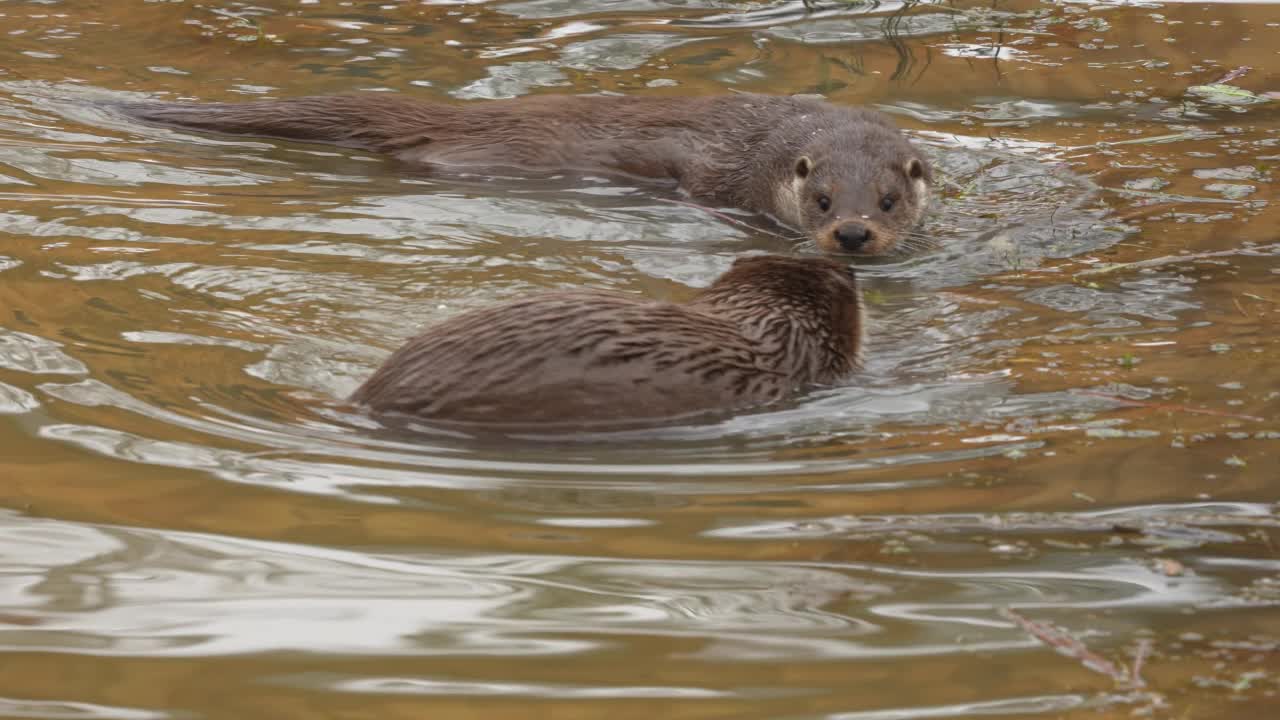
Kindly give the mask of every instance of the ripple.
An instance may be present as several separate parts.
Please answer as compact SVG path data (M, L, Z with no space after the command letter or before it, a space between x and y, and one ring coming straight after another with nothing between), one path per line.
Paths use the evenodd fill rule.
M930 7L941 4L929 2L885 2L872 4L844 12L828 11L801 18L796 22L775 25L776 16L764 15L771 23L763 32L778 39L812 45L847 45L870 41L883 41L887 38L923 37L1001 25L1018 16L1014 13L996 10L986 11ZM758 20L748 14L730 20L733 26L758 24ZM886 14L894 18L892 24L886 23ZM701 22L716 23L715 19L703 18Z
M0 697L0 715L13 717L34 718L53 720L161 720L167 718L181 717L179 714L89 703L51 700L46 701Z
M1083 695L1063 694L1011 698L994 701L968 703L940 706L920 706L891 709L836 713L820 716L825 720L915 720L919 718L995 716L1056 713L1086 707L1095 704Z
M537 684L488 681L466 681L461 679L392 677L340 677L310 675L301 677L285 678L283 682L309 687L322 687L332 691L396 695L503 696L568 699L628 699L700 699L762 696L767 693L733 693L709 688L635 685L623 686L577 686L565 684L541 683Z
M594 11L620 13L657 11L674 5L667 0L591 0L585 3L575 0L518 0L514 2L504 2L497 5L499 11L523 19L547 19L585 15ZM714 0L694 0L688 4L680 3L686 7L715 7Z
M630 70L641 66L658 54L698 40L674 34L647 33L643 34L615 34L609 37L588 40L567 45L561 50L561 64L566 67L582 71L615 70Z
M40 406L39 402L34 396L22 389L0 382L0 414L20 414L28 412Z
M83 363L61 350L61 344L31 334L0 328L0 367L35 374L85 374L88 370Z
M3 522L4 589L9 607L20 608L29 620L17 626L0 623L0 648L144 656L216 655L289 650L429 656L508 655L578 653L641 633L712 640L695 655L761 662L785 658L886 658L909 654L962 653L1024 644L1017 629L993 613L992 597L1022 608L1178 607L1194 603L1218 590L1211 579L1168 579L1134 564L1097 559L1073 561L1075 569L1011 568L1001 571L915 571L870 564L627 562L598 558L359 552L168 531L163 532L20 518L9 513ZM883 643L884 622L912 622L928 635L947 638L946 626L959 623L986 630L964 643L919 641L910 649ZM908 585L929 600L908 602L903 595ZM36 552L39 566L21 560ZM38 576L57 580L32 586Z
M1159 320L1175 320L1180 313L1200 308L1199 302L1176 298L1190 293L1192 281L1176 276L1159 277L1121 283L1120 289L1114 290L1062 285L1041 288L1025 293L1022 297L1029 301L1059 310L1084 314L1087 319L1098 319L1116 315L1141 317Z
M243 172L224 173L156 165L120 160L109 161L85 158L65 158L59 150L30 147L12 148L0 147L0 162L31 176L45 180L84 182L105 186L137 186L152 183L215 187L259 185L280 179Z
M532 90L539 87L566 87L571 85L568 76L556 66L548 62L532 61L524 61L485 67L488 77L474 81L452 92L453 97L466 100L511 98L527 94Z
M1199 544L1235 542L1243 541L1239 535L1210 529L1214 526L1280 526L1280 519L1267 505L1248 503L1182 503L1126 507L1079 513L1038 513L960 514L867 515L785 520L722 526L708 532L710 536L743 539L752 538L791 539L833 537L880 536L899 531L946 533L966 532L1016 534L1034 530L1045 532L1108 533L1125 526L1135 532L1162 536L1179 535L1188 539L1197 538Z
M1279 525L1268 456L1275 439L1273 247L1269 243L1274 117L1263 103L1240 111L1155 94L1162 80L1212 81L1187 56L1251 66L1266 43L1228 28L1269 22L1251 9L1036 7L699 0L436 0L354 8L323 0L297 7L16 5L0 18L16 61L0 67L0 278L0 477L0 546L0 646L9 662L0 715L124 718L209 715L434 715L474 700L493 716L528 714L531 700L548 714L707 714L861 720L1140 712L1158 688L1175 714L1226 698L1239 714L1265 716L1274 683L1250 670L1272 648L1256 637L1275 612L1278 565L1266 541ZM756 412L643 431L510 436L432 427L411 434L384 427L340 401L410 334L451 314L553 288L584 286L671 300L688 298L744 252L814 253L756 217L734 224L684 204L671 186L574 175L527 178L423 174L359 151L272 140L216 137L143 126L109 109L117 101L395 91L458 99L554 92L708 93L716 89L817 93L894 113L933 158L939 183L933 210L902 256L859 262L871 329L866 366L847 382ZM1010 605L1120 663L1149 638L1151 692L1127 692L1043 644L1000 612ZM1166 59L1152 62L1131 40L1174 39ZM1141 365L1113 363L1112 351L1141 353ZM1230 415L1198 412L1224 402Z

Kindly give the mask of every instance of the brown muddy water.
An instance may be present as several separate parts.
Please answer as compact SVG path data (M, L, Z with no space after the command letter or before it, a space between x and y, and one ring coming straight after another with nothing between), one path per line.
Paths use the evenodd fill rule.
M833 718L1274 718L1280 704L1280 221L1275 192L1280 142L1280 5L1007 1L863 5L709 0L494 0L490 2L7 2L0 5L0 717L21 718ZM460 100L562 92L697 94L729 89L810 94L886 109L931 150L945 179L925 230L937 248L863 266L873 328L867 368L844 387L815 392L787 406L702 425L558 442L389 435L336 403L416 328L448 314L546 288L584 286L684 298L745 251L813 252L645 190L603 181L425 177L361 153L287 142L210 137L141 126L108 112L101 101L144 98L228 100L347 91L393 91ZM1243 67L1223 90L1200 89Z

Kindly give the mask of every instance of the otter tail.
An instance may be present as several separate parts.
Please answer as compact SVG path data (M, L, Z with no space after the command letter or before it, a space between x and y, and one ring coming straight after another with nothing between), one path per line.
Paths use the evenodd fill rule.
M149 102L127 103L117 106L126 114L141 121L204 131L333 143L373 150L393 150L408 143L416 144L430 141L424 130L444 114L456 113L457 109L451 106L370 93L358 95L321 96L239 103L183 103Z

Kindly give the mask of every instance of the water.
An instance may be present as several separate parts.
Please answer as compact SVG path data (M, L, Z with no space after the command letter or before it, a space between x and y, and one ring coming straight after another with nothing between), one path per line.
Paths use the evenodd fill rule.
M561 716L895 719L949 717L1270 717L1280 669L1280 461L1280 236L1274 189L1280 133L1274 69L1280 10L1272 4L662 2L288 3L245 4L0 2L0 635L0 716L30 718ZM872 328L866 369L849 383L777 408L697 425L553 442L388 434L339 402L398 344L433 319L548 288L589 286L676 300L690 296L743 252L808 252L753 222L736 226L647 189L594 178L431 178L361 152L266 140L213 137L142 126L113 114L102 101L150 98L229 100L335 92L392 91L463 100L549 92L702 93L727 90L814 93L891 112L934 157L942 178L925 251L864 264ZM1145 657L1140 689L1090 669L1083 650L1056 653L1042 643L1052 624L1113 664ZM1197 91L1242 67L1231 83L1259 101Z

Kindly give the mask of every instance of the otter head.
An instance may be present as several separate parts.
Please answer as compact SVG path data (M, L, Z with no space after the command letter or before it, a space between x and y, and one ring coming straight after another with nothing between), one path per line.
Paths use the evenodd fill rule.
M885 255L894 251L903 235L919 221L928 203L932 182L932 170L927 160L894 128L878 125L858 127L847 132L830 131L819 134L804 145L792 163L789 180L777 195L778 218L805 231L823 251L834 254Z

